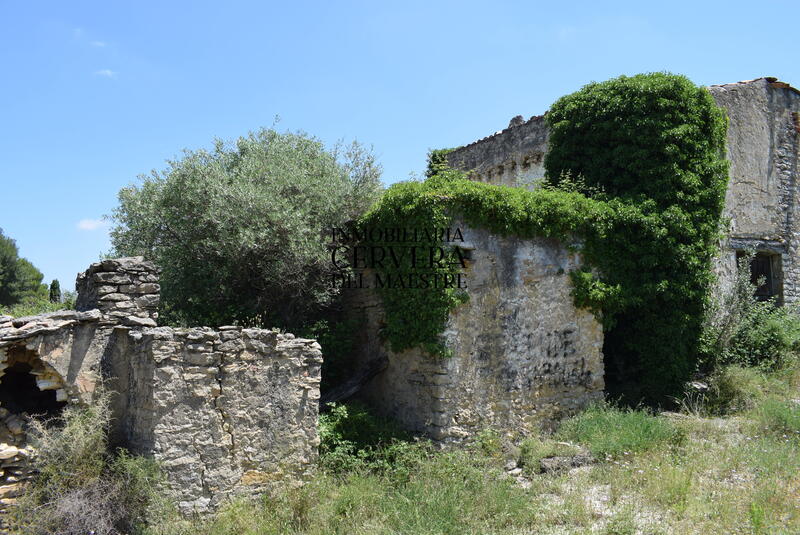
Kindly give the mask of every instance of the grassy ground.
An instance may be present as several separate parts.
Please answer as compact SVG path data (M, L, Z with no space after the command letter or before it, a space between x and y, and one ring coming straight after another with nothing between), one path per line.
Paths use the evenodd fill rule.
M376 423L382 446L368 446L363 442L365 413L342 408L325 422L322 466L317 475L302 488L282 492L256 503L235 502L213 519L189 523L169 522L151 526L150 535L193 533L213 535L279 534L587 534L800 534L800 370L796 363L768 375L753 369L725 368L714 377L708 393L686 397L681 413L652 414L600 405L570 420L552 437L532 437L515 445L487 430L470 447L441 452L424 442L392 438L386 427ZM567 456L589 451L596 460L590 464L557 472L541 473L541 460L556 455ZM361 430L363 437L348 435L348 428Z

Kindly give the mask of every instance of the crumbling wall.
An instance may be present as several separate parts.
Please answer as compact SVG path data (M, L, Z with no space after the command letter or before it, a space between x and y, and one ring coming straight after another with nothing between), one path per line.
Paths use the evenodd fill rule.
M528 121L512 120L508 128L482 139L457 149L447 155L449 165L455 168L473 172L473 178L479 181L494 184L532 188L536 187L544 176L544 156L547 150L549 131L542 116L533 116Z
M77 280L79 309L23 318L0 317L0 376L7 357L21 351L42 363L36 371L40 388L57 390L58 399L71 403L88 403L100 384L110 393L113 416L112 442L141 454L154 456L163 466L170 486L182 513L210 511L231 495L258 493L278 481L289 484L300 481L316 458L318 442L317 427L321 355L318 343L271 330L234 327L179 329L156 326L159 297L158 268L140 257L105 260L91 265ZM11 448L0 445L0 457Z
M97 310L87 311L62 311L20 318L0 317L0 367L3 371L8 365L8 353L17 350L29 351L43 362L44 369L36 372L40 389L56 389L59 399L75 403L87 403L101 379L101 360L108 347L111 330L100 327L101 314Z
M727 157L730 162L729 182L723 215L726 225L727 237L715 266L724 287L732 283L736 267L736 251L749 249L780 256L782 269L775 274L783 288L784 302L795 303L800 297L800 266L798 262L800 230L795 211L800 204L800 193L797 186L800 151L800 91L772 78L762 78L753 81L715 86L709 88L718 105L726 109L730 121L727 136Z
M93 264L83 273L79 274L76 281L78 296L76 303L76 310L86 310L97 309L102 313L101 325L123 325L156 327L158 315L157 311L160 299L159 270L153 263L144 261L142 257L109 259Z
M121 395L119 433L133 451L154 455L161 461L178 493L178 506L184 512L203 511L214 508L232 494L254 494L277 482L290 483L302 476L316 459L318 442L317 431L321 351L317 342L270 330L224 327L218 331L207 328L181 329L160 327L128 331L125 343L118 349L127 359L117 359L115 369Z
M591 312L574 307L568 272L579 265L580 259L555 240L503 238L482 229L464 228L471 259L465 273L470 300L451 312L444 335L445 344L453 356L437 359L416 349L396 353L389 350L379 337L384 315L378 296L370 289L353 290L350 296L355 313L364 314L365 326L361 333L359 358L363 361L386 355L389 361L388 367L367 385L363 395L383 413L398 420L406 427L443 441L460 440L489 427L511 434L529 434L603 397L602 328Z

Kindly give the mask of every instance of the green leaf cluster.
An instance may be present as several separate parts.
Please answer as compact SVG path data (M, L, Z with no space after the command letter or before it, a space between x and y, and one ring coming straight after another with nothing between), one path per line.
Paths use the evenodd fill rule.
M328 150L319 140L303 133L280 133L273 129L261 129L230 144L217 141L212 150L187 151L180 160L170 161L167 170L140 177L140 184L121 189L110 238L116 255L143 255L161 266L162 319L168 323L217 325L234 323L295 329L314 323L339 294L329 281L333 271L328 246L330 227L339 227L362 214L380 193L380 167L369 150L356 143Z

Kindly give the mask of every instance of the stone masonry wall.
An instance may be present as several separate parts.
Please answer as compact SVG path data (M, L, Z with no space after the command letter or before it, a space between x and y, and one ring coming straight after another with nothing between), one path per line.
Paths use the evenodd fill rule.
M120 398L116 406L119 414L117 436L135 452L155 455L162 463L177 494L179 509L185 513L213 509L232 494L256 494L277 482L290 483L302 477L316 459L318 442L317 433L321 352L318 343L269 330L224 327L217 331L207 328L181 329L159 327L128 331L119 348L113 371Z
M361 332L359 359L365 361L384 355L389 359L388 367L367 385L363 395L378 409L401 422L405 427L443 441L460 440L488 427L510 434L528 434L603 397L602 328L591 313L574 307L567 273L578 264L579 258L556 241L547 239L525 240L498 237L482 229L463 229L472 259L465 273L470 300L451 313L444 336L452 357L435 359L416 348L395 354L380 341L379 334L383 313L378 296L371 290L354 290L351 295L354 312L364 314L365 326Z
M160 297L160 286L158 282L158 270L154 264L145 261L140 257L106 259L91 265L87 271L78 275L76 282L78 297L76 304L76 310L99 309L103 316L102 324L119 324L135 326L156 326L157 313Z
M727 138L727 156L730 163L729 183L723 216L727 224L727 237L715 267L721 278L721 284L728 285L732 282L736 267L735 250L751 249L781 256L783 296L786 303L795 303L800 297L800 264L798 257L800 242L800 225L795 212L800 203L800 191L798 187L798 163L800 156L800 91L770 77L756 80L710 87L711 93L719 105L726 109L730 120Z
M508 128L451 152L447 157L449 165L455 168L473 172L473 178L479 181L494 184L535 188L544 176L544 156L547 151L549 131L542 116L533 116L528 121L512 120Z

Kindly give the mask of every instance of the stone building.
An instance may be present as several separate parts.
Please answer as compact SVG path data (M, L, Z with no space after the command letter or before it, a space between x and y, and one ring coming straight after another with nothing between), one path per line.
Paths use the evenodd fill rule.
M471 299L451 312L443 338L453 357L438 361L416 349L394 354L378 337L384 317L378 297L369 291L354 292L354 307L366 315L367 326L362 332L360 358L364 363L381 356L389 361L386 369L367 384L363 394L373 405L411 428L442 440L458 440L488 426L512 434L529 432L604 396L603 334L596 317L574 307L567 274L581 259L556 240L524 240L495 236L482 229L465 229L466 240L471 243L473 260L466 271ZM800 278L798 262L799 228L794 212L798 203L798 148L800 141L800 91L769 77L751 81L710 87L711 95L730 117L726 152L731 164L724 216L728 231L715 265L722 285L731 283L738 255L752 248L758 253L752 267L754 276L765 275L768 283L758 290L765 296L775 295L787 303L798 302ZM470 172L472 179L493 184L534 189L542 181L549 134L543 115L526 120L517 116L506 129L448 153L449 165Z
M735 269L737 256L750 249L758 252L752 267L754 277L764 275L768 283L758 290L765 297L774 295L787 303L793 303L800 299L800 267L798 263L798 249L800 238L800 224L794 212L800 201L797 183L800 152L800 91L774 78L767 77L749 81L708 87L718 105L725 109L729 118L727 141L727 157L730 162L730 177L723 216L727 226L727 236L716 264L722 285L730 283ZM448 155L448 162L453 167L472 172L472 178L486 183L535 188L544 176L544 156L547 151L549 133L543 116L535 116L526 121L516 117L506 129L457 149Z
M20 489L19 482L27 476L26 459L35 454L25 437L25 421L28 415L55 415L67 404L88 403L101 386L112 395L112 441L137 453L153 456L162 463L182 513L209 511L231 494L257 493L277 481L289 483L299 480L316 459L318 442L317 429L321 352L318 343L271 330L224 327L173 328L156 326L159 289L157 268L140 258L123 258L98 262L78 277L78 309L20 318L0 316L0 420L0 498L10 500Z

